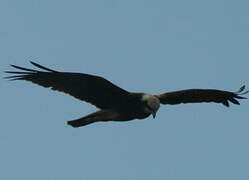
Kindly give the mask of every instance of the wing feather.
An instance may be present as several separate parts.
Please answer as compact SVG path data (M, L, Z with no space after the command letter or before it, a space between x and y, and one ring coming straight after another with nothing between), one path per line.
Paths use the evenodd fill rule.
M60 72L50 69L33 62L30 63L35 66L46 71L41 71L20 67L21 66L10 65L16 69L23 70L22 72L12 71L5 71L7 73L15 74L6 78L10 80L26 80L47 88L51 88L53 90L60 91L68 94L83 101L88 102L100 108L110 108L122 106L125 102L130 93L127 91L115 85L109 81L101 77L87 74L80 73Z
M183 103L198 103L205 102L209 103L210 102L221 103L226 106L229 107L229 102L231 102L238 105L240 104L238 100L235 99L246 99L246 97L239 96L248 92L249 91L243 92L246 86L242 86L237 92L232 92L219 90L213 89L190 89L177 91L164 93L162 94L156 95L159 99L162 104L169 104L173 105Z

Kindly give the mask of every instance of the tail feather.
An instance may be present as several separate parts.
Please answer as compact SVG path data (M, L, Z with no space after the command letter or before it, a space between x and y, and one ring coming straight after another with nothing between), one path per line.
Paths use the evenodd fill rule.
M89 119L85 118L87 119L83 118L78 119L69 121L67 121L67 124L75 128L76 128L90 124L96 122L95 120L91 119L87 118Z
M68 121L67 124L75 128L87 125L95 122L104 121L115 121L120 120L120 114L117 112L110 110L101 110L96 112L95 112L84 117L74 120Z

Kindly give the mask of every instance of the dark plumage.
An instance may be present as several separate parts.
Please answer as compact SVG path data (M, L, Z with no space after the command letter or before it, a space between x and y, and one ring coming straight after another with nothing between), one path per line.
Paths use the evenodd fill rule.
M221 103L228 107L230 102L240 105L238 99L246 99L240 95L248 93L249 91L242 92L246 89L244 85L237 92L233 92L211 89L191 89L165 93L156 95L152 95L144 93L131 93L115 85L109 81L101 77L87 74L79 73L61 72L50 69L33 62L30 63L44 71L40 71L21 67L20 66L12 65L11 66L22 71L6 71L6 73L14 74L5 78L12 80L23 80L30 81L41 86L66 93L78 99L79 99L90 103L101 109L96 112L79 119L68 121L68 124L74 127L78 127L100 121L127 121L135 119L142 119L147 117L152 114L154 118L161 104L170 104L172 105L182 103L191 103L210 102Z

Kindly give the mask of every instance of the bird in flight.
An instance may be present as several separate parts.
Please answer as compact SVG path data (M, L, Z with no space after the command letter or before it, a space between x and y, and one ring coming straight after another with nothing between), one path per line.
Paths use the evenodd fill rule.
M128 121L136 119L144 119L151 115L155 118L157 112L161 104L166 104L173 105L183 103L192 103L211 102L220 103L228 107L229 107L229 102L239 105L241 103L236 99L247 99L241 96L249 92L249 91L245 91L245 86L242 86L237 92L233 92L213 89L190 89L164 93L155 95L144 93L135 93L124 90L111 82L102 77L88 74L56 71L43 66L31 61L30 63L41 70L30 69L14 65L11 65L12 67L23 71L4 71L13 75L4 78L11 80L25 80L53 90L64 92L78 99L95 105L99 110L84 117L66 122L73 127L81 127L95 122L118 121Z

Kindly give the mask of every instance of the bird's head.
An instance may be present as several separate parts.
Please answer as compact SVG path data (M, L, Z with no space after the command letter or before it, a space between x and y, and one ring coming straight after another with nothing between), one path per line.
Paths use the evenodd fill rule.
M160 106L160 100L156 97L152 95L146 94L145 93L142 97L142 102L143 100L145 105L144 110L144 112L148 113L153 115L153 118L155 118L157 112Z

